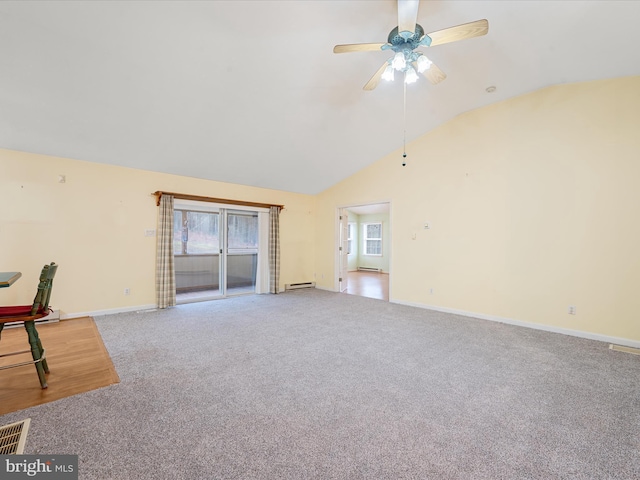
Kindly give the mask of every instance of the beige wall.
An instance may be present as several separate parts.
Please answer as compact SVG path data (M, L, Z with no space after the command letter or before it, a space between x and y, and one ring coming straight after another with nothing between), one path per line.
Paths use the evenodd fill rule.
M154 305L155 238L143 236L145 229L155 229L157 209L151 191L162 190L286 205L281 217L282 249L281 285L315 279L319 288L335 289L336 213L337 206L392 202L391 300L613 337L640 341L640 297L636 291L640 283L640 187L640 77L636 77L552 87L464 114L407 145L408 165L402 168L399 150L316 197L0 149L0 186L4 200L0 213L0 269L24 271L24 277L11 288L0 290L0 304L30 303L42 264L53 260L60 264L52 301L65 315ZM578 315L567 315L567 306L576 305ZM59 174L67 175L66 184L57 183ZM124 287L131 288L131 296L123 296Z
M52 301L64 317L79 313L121 309L155 304L155 237L144 237L145 229L156 229L157 209L152 192L159 190L250 201L286 205L281 214L281 284L313 281L314 237L314 197L310 196L112 166L0 149L0 190L4 196L0 211L0 271L23 271L23 277L10 288L0 289L0 304L31 303L39 272L45 263L55 261L60 265L54 285ZM59 174L66 175L66 183L58 183ZM123 294L125 286L131 289L129 297Z
M466 113L414 141L407 148L409 165L401 167L401 151L397 151L319 195L317 206L316 268L318 287L333 289L335 213L337 206L380 202L377 192L384 191L391 203L392 232L391 277L391 300L431 306L600 335L640 340L640 294L640 186L640 76L620 79L556 86ZM567 314L568 305L576 305L577 315ZM424 222L431 222L431 230L423 229Z

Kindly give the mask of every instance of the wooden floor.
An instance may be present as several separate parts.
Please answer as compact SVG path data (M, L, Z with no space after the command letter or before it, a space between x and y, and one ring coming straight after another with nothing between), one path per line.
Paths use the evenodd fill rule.
M372 298L381 299L387 301L389 300L389 275L382 273L353 271L348 273L348 287L346 293L356 295Z
M28 365L4 370L0 370L0 415L103 387L119 382L118 376L93 319L89 317L75 319L63 320L57 323L38 325L37 329L45 350L50 372L47 376L48 389L41 389L35 367ZM29 349L27 335L23 327L4 328L0 340L0 354ZM0 358L0 366L30 360L30 353L15 356Z

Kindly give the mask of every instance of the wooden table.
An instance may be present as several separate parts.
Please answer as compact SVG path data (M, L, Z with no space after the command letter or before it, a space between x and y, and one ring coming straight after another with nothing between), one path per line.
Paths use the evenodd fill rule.
M0 288L10 287L16 281L21 277L21 272L0 272Z

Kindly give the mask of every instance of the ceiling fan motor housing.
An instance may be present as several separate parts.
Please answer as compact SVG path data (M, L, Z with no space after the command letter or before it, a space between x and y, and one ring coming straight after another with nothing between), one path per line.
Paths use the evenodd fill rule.
M404 68L395 67L403 72L413 68L409 66L418 59L423 54L414 50L419 46L430 46L432 40L429 36L425 34L422 26L416 23L414 32L407 31L399 32L397 26L390 32L388 38L388 43L382 46L380 50L386 50L390 49L397 53L404 54L405 64ZM393 58L388 60L390 66L392 63Z
M388 44L383 46L382 49L391 49L396 52L409 50L409 51L413 50L419 46L429 46L431 43L431 39L427 34L426 36L422 26L416 23L415 30L414 32L405 31L399 32L397 26L388 34Z

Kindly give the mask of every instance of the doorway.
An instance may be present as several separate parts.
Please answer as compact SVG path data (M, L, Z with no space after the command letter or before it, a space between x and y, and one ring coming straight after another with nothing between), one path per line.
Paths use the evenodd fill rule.
M256 293L257 282L260 277L260 266L259 257L266 253L260 247L264 242L265 214L268 218L268 213L257 211L261 209L239 209L193 201L179 201L174 207L174 233L173 240L177 303L185 303L222 298L233 295Z
M391 260L391 211L389 202L382 202L374 204L356 205L338 208L338 219L336 284L339 292L389 301Z

